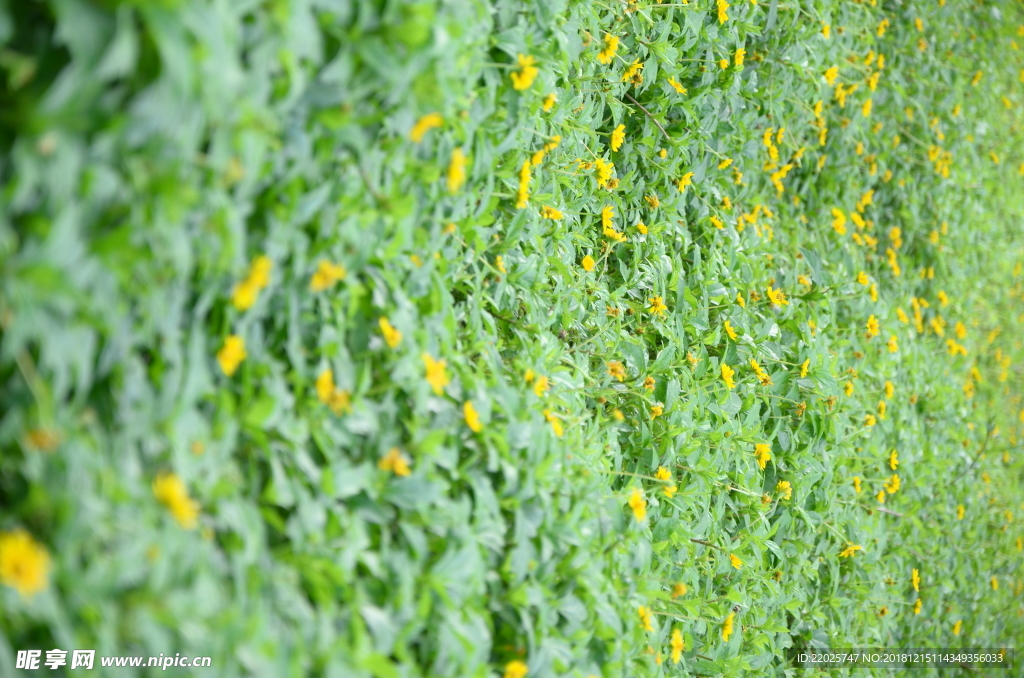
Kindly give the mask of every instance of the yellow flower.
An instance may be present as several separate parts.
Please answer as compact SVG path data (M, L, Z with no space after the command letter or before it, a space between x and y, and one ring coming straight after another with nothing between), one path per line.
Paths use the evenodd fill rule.
M538 375L533 386L533 391L538 398L542 397L550 388L548 376Z
M336 388L333 378L333 373L331 369L327 368L322 371L319 375L316 382L316 390L318 398L321 402L331 408L334 413L339 415L350 410L350 395L347 391L341 390Z
M547 219L555 220L559 220L563 218L563 214L558 210L554 208L547 206L542 206L540 213L542 218Z
M743 561L739 557L734 554L729 555L731 565L736 569L740 569L743 565Z
M800 366L800 377L803 378L807 376L809 371L810 359L806 359Z
M677 187L679 192L683 192L686 188L692 184L692 178L695 173L691 171L682 176L677 183Z
M646 507L647 503L640 489L634 488L630 497L628 504L632 510L636 521L641 522L646 518Z
M152 484L152 490L157 500L166 506L180 526L185 529L193 529L196 524L199 512L199 504L190 498L184 483L176 474L164 472L158 475Z
M620 124L612 132L610 145L613 152L617 152L622 145L625 139L624 124Z
M920 612L922 608L922 601L919 597L915 602L913 609L914 614L916 615L920 614Z
M439 113L435 112L423 116L417 121L410 132L410 139L415 143L420 143L428 130L439 127L443 124L443 119Z
M13 531L0 533L0 582L16 590L23 598L29 598L47 587L51 562L49 554L43 546L34 540L28 532L22 529L17 529Z
M379 326L386 344L393 349L399 345L402 339L402 333L393 327L386 316L379 319Z
M879 419L884 420L887 408L886 401L882 400L878 402L877 409L877 414Z
M639 74L643 67L637 59L625 71L621 81L624 82L633 80L635 84L640 84L635 81L639 80L642 81L642 76Z
M408 476L412 473L407 460L397 447L392 447L387 454L378 461L378 468L384 471L389 471L398 476Z
M621 362L612 360L606 363L607 368L610 375L611 376L621 382L625 377L625 369Z
M732 158L726 158L719 163L717 167L720 170L728 168L732 164L733 160Z
M839 72L838 67L834 66L826 70L824 76L828 85L833 85L838 76Z
M743 47L737 49L734 55L734 65L738 68L743 67L746 51Z
M681 597L687 594L688 590L688 586L683 583L678 583L673 586L671 597L674 599Z
M727 12L728 9L731 5L725 0L717 0L717 12L719 23L722 24L729 20Z
M847 381L844 387L844 392L846 396L851 396L854 391L854 385L852 381Z
M645 235L648 233L648 229L646 225L642 222L637 222L636 228L640 234Z
M832 208L831 212L834 218L832 225L834 230L840 235L845 235L847 231L845 225L847 220L843 211L837 208Z
M954 625L952 631L954 636L959 636L962 628L962 620L958 620Z
M671 638L670 646L671 648L671 658L673 663L679 663L683 651L685 647L682 635L680 629L674 629Z
M894 494L900 489L901 483L900 477L896 474L893 474L890 478L884 485L885 492L889 494Z
M877 420L874 414L870 414L865 415L864 426L867 427L872 427L876 425Z
M591 255L586 255L582 261L582 267L588 272L592 271L595 266L595 261Z
M880 333L880 327L877 319L873 314L870 315L866 325L866 337L870 339L879 335Z
M774 290L772 286L767 286L767 295L769 299L775 306L788 305L789 303L781 290Z
M464 411L464 416L468 427L474 432L480 432L482 429L482 425L480 421L479 416L471 401L465 401L463 409Z
M735 388L735 384L732 377L735 375L735 371L724 362L721 365L721 375L723 380L728 388L731 389Z
M735 329L731 325L730 321L726 320L723 326L725 331L730 338L735 341L738 335Z
M710 216L710 220L714 226L718 229L724 229L724 224L720 218L715 215Z
M224 374L229 377L235 373L238 367L244 360L247 356L243 339L236 335L231 335L226 338L224 343L217 355L217 360Z
M659 315L663 315L667 311L667 307L664 302L661 296L655 296L648 299L651 305L649 310L652 314Z
M886 399L891 399L894 393L895 388L891 381L887 380L884 385L885 395Z
M792 488L791 484L787 481L779 481L776 486L776 492L780 493L781 497L779 498L782 500L787 500L791 499L792 495Z
M311 277L310 290L314 292L320 292L329 288L346 277L347 273L346 269L340 265L332 263L326 260L321 260L318 265L317 269Z
M870 280L867 274L862 270L857 277L857 282L865 286L869 284Z
M513 84L514 90L521 91L526 89L531 86L539 72L539 71L534 65L536 62L533 56L526 56L519 54L517 58L520 70L514 71L510 74Z
M638 615L644 629L649 632L653 632L653 624L652 620L653 618L650 610L643 606L638 606Z
M823 23L822 28L822 34L825 39L830 39L831 28L830 24L826 23Z
M458 147L453 150L447 173L447 186L449 193L453 194L459 191L466 181L466 174L465 170L466 164L466 157L461 147Z
M687 90L679 83L672 78L668 78L668 83L680 94L686 94Z
M542 105L542 110L545 112L550 112L554 105L557 101L557 93L549 93L544 99Z
M861 479L858 475L853 478L853 483L855 491L858 495L861 491Z
M872 99L868 98L864 103L862 107L862 113L863 117L869 117L871 113L872 109Z
M519 660L512 660L506 666L503 678L524 678L528 672L528 666L523 662Z
M771 460L770 447L768 444L755 444L755 454L760 467L762 470L766 468L767 463Z
M914 568L913 567L912 572L911 581L913 589L917 592L919 592L920 578L918 569Z
M652 406L651 411L650 417L652 420L662 415L665 410L661 404Z
M964 517L965 513L965 507L961 504L957 506L957 519L961 521Z
M730 613L726 618L723 624L721 634L722 642L728 642L733 632L735 613Z
M898 454L897 450L893 449L890 454L888 464L889 462L890 469L895 471L899 465Z
M431 386L435 394L439 396L443 394L443 388L450 383L450 379L446 371L446 360L434 360L428 353L425 352L420 355L426 367L426 379Z
M560 419L551 410L547 409L543 413L546 421L550 424L556 437L560 438L564 435L564 430Z
M840 553L840 557L848 558L854 556L856 552L862 550L862 547L851 542L847 542L846 548Z
M738 292L736 298L736 302L743 308L745 308L746 303L742 293Z
M899 349L898 344L898 340L896 336L892 335L888 341L887 346L890 353L896 353Z
M619 38L605 33L604 40L604 48L599 52L598 57L599 63L607 65L612 61L617 51L619 44Z
M527 207L529 198L529 184L531 180L531 166L532 164L530 159L525 159L522 165L519 176L519 185L517 191L517 198L516 209L523 209Z

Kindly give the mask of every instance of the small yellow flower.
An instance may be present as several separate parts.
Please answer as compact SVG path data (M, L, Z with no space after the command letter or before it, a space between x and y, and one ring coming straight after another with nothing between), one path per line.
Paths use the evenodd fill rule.
M443 388L450 383L450 379L446 371L446 360L436 360L425 351L420 355L425 365L426 373L426 379L431 386L435 394L439 396L443 394Z
M157 500L166 506L180 526L185 529L194 529L199 513L199 504L190 498L184 483L176 474L166 472L159 474L152 484L152 490Z
M781 290L776 290L771 286L767 286L767 295L772 304L776 306L788 305L789 303L784 294Z
M954 625L952 631L954 636L959 636L962 629L962 620L958 620Z
M723 24L730 19L729 18L727 11L731 5L725 0L717 0L717 16L720 24Z
M653 632L653 617L651 611L647 608L643 606L638 606L638 615L640 619L642 627L649 632Z
M555 220L559 220L563 218L563 214L558 210L552 207L548 206L542 206L540 213L542 218L547 219Z
M639 60L635 60L627 69L624 73L621 80L622 82L633 81L635 84L639 84L638 81L642 81L642 76L639 74L643 67Z
M387 454L378 461L378 468L384 471L389 471L400 477L409 476L411 471L408 461L397 447L392 447Z
M224 374L229 377L235 373L240 364L244 361L247 356L244 340L240 337L236 335L231 335L226 338L224 343L217 355L217 360Z
M732 326L729 320L725 320L723 326L725 331L729 338L735 341L738 336L736 330Z
M890 454L888 462L890 469L896 471L899 464L898 454L897 450L893 449Z
M744 64L746 49L742 48L738 48L734 54L734 64L737 68L741 68Z
M776 486L776 492L781 495L780 500L790 500L792 496L792 485L787 481L779 481Z
M681 177L677 183L677 187L679 192L685 191L685 188L692 184L692 178L695 172L688 172Z
M810 359L806 359L800 366L800 377L803 378L807 376L809 372Z
M542 105L542 110L549 113L557 101L557 93L549 93L544 99Z
M646 517L646 509L647 503L643 496L642 490L634 488L630 497L628 504L632 510L636 521L641 523Z
M851 542L847 542L846 548L840 553L840 557L848 558L854 556L856 552L862 550L862 547Z
M873 314L870 315L866 325L866 337L870 339L879 335L880 333L880 327L877 319Z
M658 404L660 405L655 405L651 407L650 417L652 420L660 416L664 413L664 409L662 405Z
M589 272L593 270L595 266L595 261L591 255L586 255L582 261L582 266L585 271Z
M920 612L922 608L922 601L919 597L915 602L913 609L914 614L916 615L920 614Z
M733 378L735 374L735 370L723 362L721 365L721 376L728 389L732 389L736 387Z
M684 583L678 583L673 586L671 597L674 599L681 597L687 594L688 590L688 586Z
M760 443L755 445L755 454L759 465L762 470L766 468L767 463L771 460L770 447L768 444L762 444Z
M527 674L529 670L527 664L519 660L512 660L506 666L503 678L524 678Z
M683 652L685 648L684 641L680 629L674 629L671 638L670 646L671 648L671 658L673 663L679 663Z
M668 78L668 82L678 94L686 94L688 90L679 83L672 78Z
M861 491L861 479L858 475L853 478L853 483L855 491L858 495Z
M826 81L829 86L833 85L839 74L839 70L837 66L833 66L826 70L824 76Z
M560 438L564 435L564 430L560 419L551 410L547 409L543 413L546 421L550 424L556 437Z
M342 266L326 260L321 260L318 265L317 269L311 277L310 288L311 292L321 292L329 288L346 277L347 273L346 269Z
M401 332L394 328L386 317L381 317L379 320L379 325L381 332L386 344L392 349L397 348L401 341L403 336Z
M740 307L745 308L746 304L745 298L743 297L742 293L738 292L736 298L736 302Z
M625 137L624 128L625 128L624 124L620 124L612 132L610 145L613 152L617 152L624 142Z
M534 65L536 62L533 56L526 56L519 54L517 58L519 70L513 71L510 75L515 90L520 91L527 89L531 86L539 72L539 71Z
M659 315L663 315L667 311L667 307L664 302L661 296L655 296L648 299L651 305L649 310L652 314Z
M420 143L428 130L439 127L443 125L443 119L439 113L435 112L423 116L417 121L410 132L410 139L415 143Z
M547 376L540 375L537 376L533 386L533 391L538 398L542 397L549 390L550 386L549 380Z
M728 642L733 632L735 613L730 613L726 618L723 624L721 634L722 642Z
M621 362L612 360L606 363L609 374L620 382L625 378L625 370L623 365Z
M29 598L48 586L49 573L51 565L51 559L46 549L32 538L28 532L22 529L17 529L13 531L0 533L0 582L16 590L24 598Z
M479 432L483 429L477 412L471 401L465 401L463 409L464 411L464 416L468 427L474 432Z
M965 513L965 507L961 504L957 506L957 519L959 520L963 520Z
M447 173L447 186L449 193L453 194L457 193L464 184L466 180L466 157L461 147L458 147L453 150Z
M740 569L743 565L743 561L739 557L734 554L729 555L731 565L736 569Z
M598 59L599 63L607 65L612 61L617 51L619 44L619 38L609 34L605 34L604 39L604 48L599 52Z

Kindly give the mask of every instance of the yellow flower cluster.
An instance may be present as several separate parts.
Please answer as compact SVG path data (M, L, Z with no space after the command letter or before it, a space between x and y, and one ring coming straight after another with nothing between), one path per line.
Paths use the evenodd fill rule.
M199 504L190 498L184 483L176 474L164 472L158 475L152 484L152 490L156 499L166 507L182 528L186 529L194 529L199 513Z

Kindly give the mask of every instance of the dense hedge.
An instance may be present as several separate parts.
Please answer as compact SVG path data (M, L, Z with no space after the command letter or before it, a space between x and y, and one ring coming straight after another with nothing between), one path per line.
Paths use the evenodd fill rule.
M793 647L1015 647L1024 637L1021 560L1022 313L1024 12L1019 2L708 2L445 0L132 1L0 0L0 666L24 648L94 648L102 655L212 655L216 675L336 678L793 675Z

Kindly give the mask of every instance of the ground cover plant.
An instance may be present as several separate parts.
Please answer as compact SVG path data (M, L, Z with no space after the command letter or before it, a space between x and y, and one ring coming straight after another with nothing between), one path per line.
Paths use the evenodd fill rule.
M216 676L320 676L324 678L796 676L796 648L1016 647L1024 637L1022 552L1024 255L1024 8L1013 0L666 2L535 0L216 1L4 0L0 9L0 665L7 676L20 649L95 648L100 655L210 655ZM96 669L121 676L157 674L151 669Z

